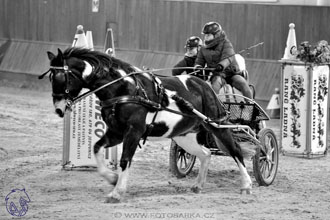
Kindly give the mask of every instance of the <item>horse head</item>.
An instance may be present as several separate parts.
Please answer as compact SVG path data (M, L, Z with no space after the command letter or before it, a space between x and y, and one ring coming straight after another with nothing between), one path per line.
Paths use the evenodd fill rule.
M51 52L47 52L50 63L50 69L38 78L42 78L49 72L51 72L49 77L52 85L53 96L53 100L55 111L60 117L64 116L65 111L77 97L83 88L86 88L90 90L94 90L110 82L115 81L117 84L95 93L99 99L107 99L114 96L118 87L122 88L122 84L129 81L129 79L124 77L129 73L136 71L136 70L132 65L110 56L108 54L83 48L78 48L72 47L67 49L63 53L59 48L57 56ZM135 87L134 83L130 82L131 86ZM122 81L118 79L126 78Z
M53 102L55 108L55 112L61 117L63 117L69 103L72 102L73 98L78 96L80 92L85 85L85 81L83 79L82 74L86 67L84 61L76 58L67 56L67 50L63 53L59 48L57 56L51 52L47 52L50 63L50 68L48 72L50 72L49 78L52 86L52 90ZM38 78L42 78L47 72L40 77Z

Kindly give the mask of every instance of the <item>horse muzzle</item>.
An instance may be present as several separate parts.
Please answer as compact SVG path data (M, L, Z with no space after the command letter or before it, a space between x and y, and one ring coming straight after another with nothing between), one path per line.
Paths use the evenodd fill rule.
M64 99L62 99L54 102L55 112L59 117L63 118L67 107L67 101Z

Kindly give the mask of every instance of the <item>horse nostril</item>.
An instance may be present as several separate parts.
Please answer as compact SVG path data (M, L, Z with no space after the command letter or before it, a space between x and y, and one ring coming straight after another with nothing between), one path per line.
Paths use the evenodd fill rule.
M60 109L58 108L55 110L56 114L57 114L61 117L65 116L64 115L63 111Z

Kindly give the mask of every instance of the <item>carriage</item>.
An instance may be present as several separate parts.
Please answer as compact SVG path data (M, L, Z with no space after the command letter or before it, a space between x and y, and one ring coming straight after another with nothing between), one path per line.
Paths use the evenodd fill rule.
M248 144L252 148L256 147L256 153L253 157L253 171L256 180L260 186L268 186L272 184L276 176L278 167L279 155L278 143L274 131L265 126L265 121L270 119L266 112L254 100L246 98L239 94L229 93L223 93L218 95L218 99L224 104L225 108L228 112L228 119L231 124L227 125L220 125L224 128L230 128L232 131L234 139L241 144ZM189 174L194 167L196 156L191 155L179 146L173 139L171 142L169 160L170 172L179 178L182 178ZM205 142L206 147L211 150L212 155L223 156L228 156L228 154L217 147L213 137L210 133L207 133ZM253 86L250 86L253 91Z
M82 48L69 48L62 52L59 48L57 56L51 52L47 52L50 63L50 69L38 77L42 79L48 72L52 87L52 94L55 111L62 118L66 110L71 108L74 103L93 93L99 98L102 109L102 117L108 128L104 135L94 144L94 154L98 167L98 171L114 188L107 196L107 202L119 202L127 189L127 181L133 157L141 139L145 140L149 137L155 137L170 138L174 140L171 149L170 164L172 172L182 176L190 172L196 159L185 151L197 156L201 163L198 176L190 189L196 193L200 193L203 188L211 158L211 154L224 154L219 148L230 154L240 170L241 178L241 192L251 193L252 182L245 166L244 159L254 157L254 164L255 176L260 185L268 185L272 183L276 175L278 163L278 148L275 134L269 129L261 127L262 121L269 119L267 115L257 103L244 97L238 102L228 102L229 98L226 93L222 102L211 87L203 79L188 76L166 77L157 76L151 71L143 71L126 62L103 53ZM103 149L115 146L123 142L123 148L120 163L121 172L118 173L109 169L104 162ZM80 95L82 88L88 88L89 91ZM180 161L187 161L183 167Z

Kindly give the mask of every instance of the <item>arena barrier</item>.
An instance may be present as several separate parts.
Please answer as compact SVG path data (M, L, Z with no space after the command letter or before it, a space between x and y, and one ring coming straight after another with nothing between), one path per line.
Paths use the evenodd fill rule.
M106 126L101 116L101 109L99 101L95 95L90 96L85 98L73 105L72 110L67 112L64 118L63 152L63 160L62 164L65 168L70 167L70 168L77 167L96 167L96 163L93 152L93 146L104 134L106 130ZM109 149L105 149L105 161L110 165L116 165L116 158Z
M95 167L97 166L93 151L93 146L105 133L107 128L105 123L102 119L100 102L94 93L89 96L84 98L72 106L72 111L67 111L64 118L63 152L63 157L62 164L64 168L89 167ZM87 38L82 26L78 25L72 46L86 47L87 48L93 49L92 31L87 31ZM116 168L117 166L117 147L107 148L104 153L104 157L106 162L109 167ZM85 88L81 93L88 91ZM113 44L110 46L114 52Z

